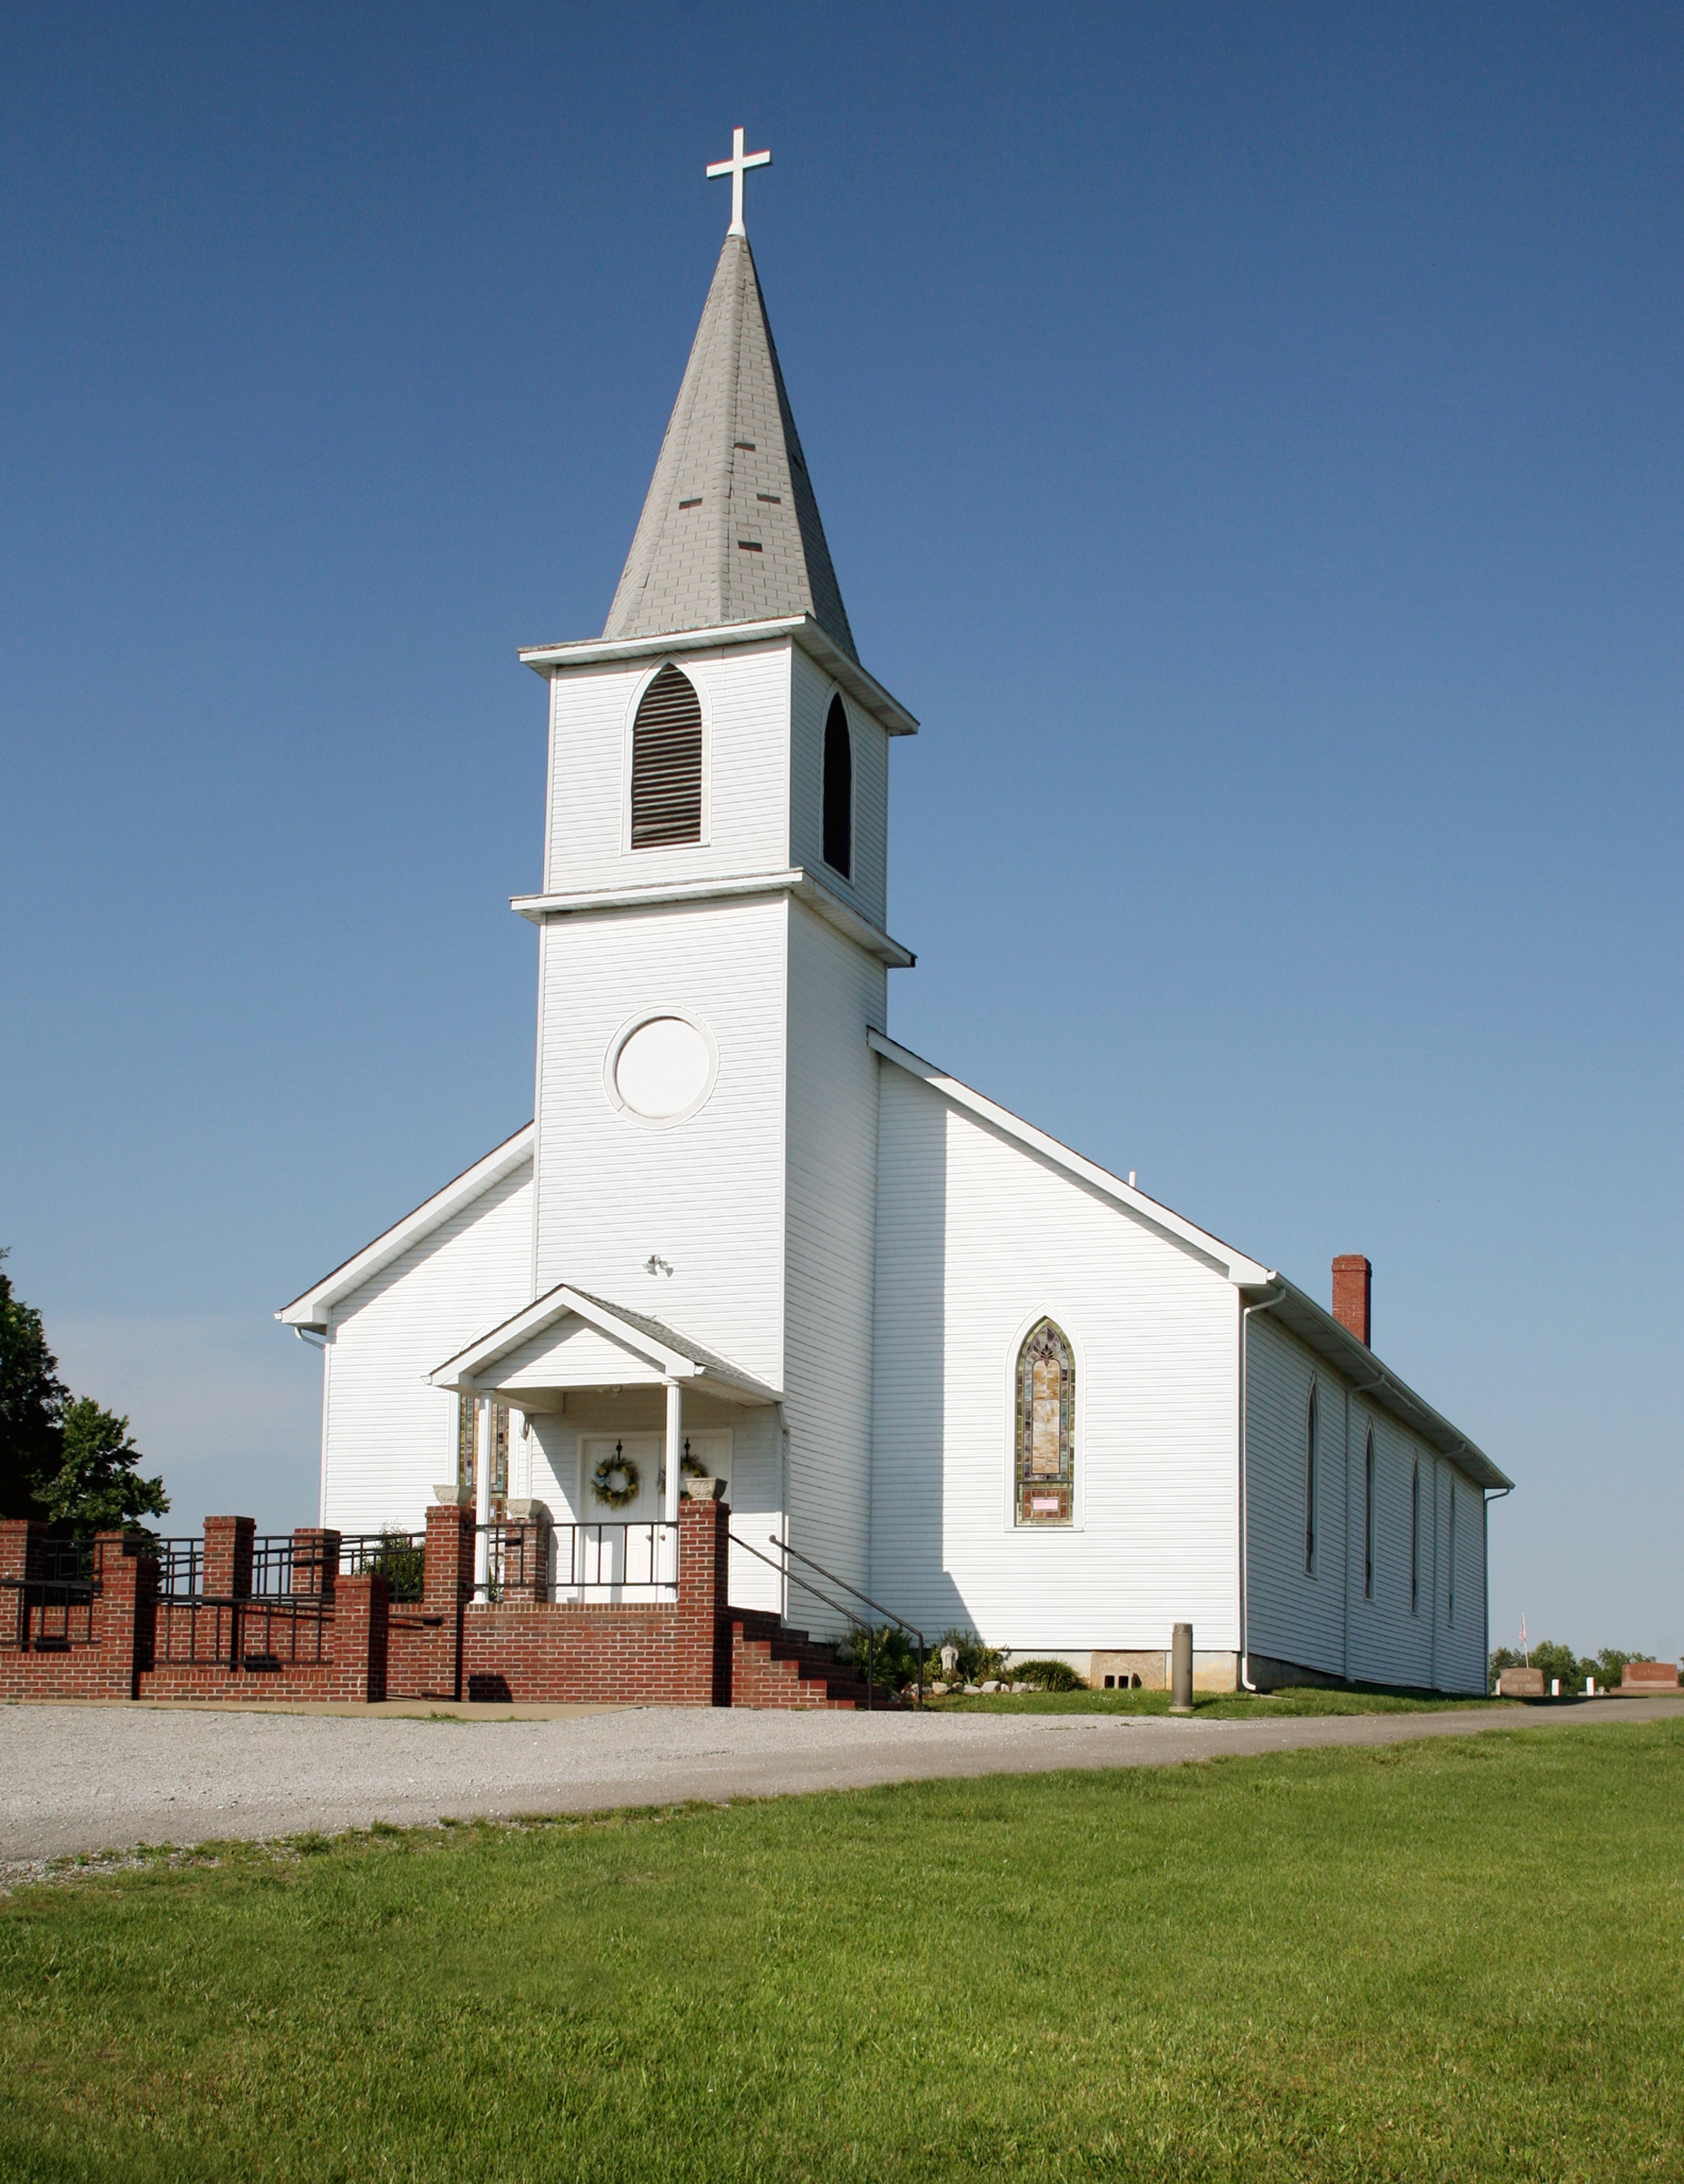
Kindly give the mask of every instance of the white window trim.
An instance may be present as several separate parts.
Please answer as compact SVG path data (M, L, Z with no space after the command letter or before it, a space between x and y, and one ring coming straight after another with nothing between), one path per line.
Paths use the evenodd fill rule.
M622 724L621 854L642 858L696 851L711 845L711 713L710 691L700 662L668 656L658 660L634 683ZM701 718L701 831L697 842L657 844L633 849L631 840L631 789L636 717L644 695L658 675L669 665L684 676L697 694Z
M1070 1312L1056 1299L1042 1302L1019 1322L1007 1347L1004 1366L1004 1500L1003 1530L1013 1539L1056 1541L1082 1535L1085 1529L1087 1365L1084 1346ZM1066 1526L1020 1524L1016 1520L1016 1365L1024 1340L1043 1320L1052 1320L1070 1344L1077 1382L1073 1430L1073 1466L1074 1477L1071 1522Z
M660 1131L674 1127L692 1118L707 1105L716 1086L719 1073L719 1046L710 1025L692 1012L676 1005L650 1005L638 1009L620 1025L610 1041L604 1056L602 1080L605 1096L611 1108L625 1120L643 1129ZM691 1103L671 1116L653 1117L643 1116L628 1106L620 1092L616 1079L617 1062L623 1046L634 1033L647 1023L670 1017L683 1022L698 1034L708 1051L709 1067L703 1088Z

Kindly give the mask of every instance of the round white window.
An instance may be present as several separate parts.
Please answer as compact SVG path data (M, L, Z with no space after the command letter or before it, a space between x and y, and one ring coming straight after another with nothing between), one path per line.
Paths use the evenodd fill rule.
M697 1112L711 1093L717 1070L717 1049L707 1027L674 1012L641 1016L621 1030L609 1049L604 1085L614 1105L643 1122L658 1125L676 1123Z

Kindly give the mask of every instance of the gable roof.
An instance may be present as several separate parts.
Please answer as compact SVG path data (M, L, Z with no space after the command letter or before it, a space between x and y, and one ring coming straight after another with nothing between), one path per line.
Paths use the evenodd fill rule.
M1118 1178L876 1031L870 1031L867 1038L872 1050L923 1081L990 1126L1175 1241L1239 1287L1265 1286L1276 1279L1269 1269L1227 1245Z
M602 634L609 640L810 614L852 662L858 658L766 315L752 254L745 235L727 234L634 538Z
M1350 1380L1354 1393L1367 1397L1456 1463L1476 1485L1507 1491L1514 1483L1478 1448L1380 1361L1342 1322L1283 1276L1235 1249L875 1030L867 1036L871 1050L929 1085L949 1101L1138 1218L1212 1267L1239 1289L1247 1301L1264 1307L1320 1358Z
M531 1160L535 1125L529 1123L293 1301L275 1311L276 1320L297 1327L325 1330L331 1307L378 1273L411 1245L509 1174Z
M451 1387L474 1380L481 1372L562 1320L575 1316L615 1341L661 1378L705 1381L721 1394L766 1402L781 1400L781 1393L660 1320L561 1283L440 1364L428 1377L434 1386Z

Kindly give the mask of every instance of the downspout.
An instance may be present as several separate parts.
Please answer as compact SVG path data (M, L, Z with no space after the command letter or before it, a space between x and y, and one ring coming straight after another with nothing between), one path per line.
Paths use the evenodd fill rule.
M1284 1284L1277 1294L1242 1308L1240 1354L1240 1421L1239 1476L1240 1522L1240 1682L1243 1689L1255 1694L1256 1688L1249 1679L1248 1618L1249 1602L1248 1561L1248 1321L1254 1312L1272 1309L1286 1299L1286 1290Z
M1488 1570L1488 1511L1491 1502L1504 1497L1514 1491L1511 1485L1496 1491L1482 1490L1482 1595L1484 1634L1484 1668L1486 1689L1489 1692L1490 1673Z

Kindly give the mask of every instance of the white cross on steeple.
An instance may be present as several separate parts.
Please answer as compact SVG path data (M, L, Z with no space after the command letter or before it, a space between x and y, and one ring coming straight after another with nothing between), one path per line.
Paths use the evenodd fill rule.
M707 166L706 174L709 179L730 175L732 181L732 216L728 234L746 235L743 214L744 203L744 174L749 169L771 164L771 155L769 149L749 154L744 153L744 129L738 126L733 132L733 150L731 158Z

